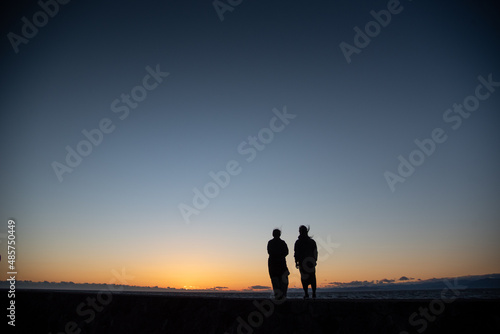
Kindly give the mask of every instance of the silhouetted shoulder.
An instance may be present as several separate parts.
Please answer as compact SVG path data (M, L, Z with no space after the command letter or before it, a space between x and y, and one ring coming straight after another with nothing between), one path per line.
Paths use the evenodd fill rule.
M288 248L286 243L284 240L278 239L274 238L276 239L271 239L268 243L267 249L270 257L284 257L289 254L288 253Z
M299 237L299 238L295 243L294 252L295 250L295 258L299 260L303 259L307 257L312 257L316 258L317 250L317 246L315 241L309 237Z

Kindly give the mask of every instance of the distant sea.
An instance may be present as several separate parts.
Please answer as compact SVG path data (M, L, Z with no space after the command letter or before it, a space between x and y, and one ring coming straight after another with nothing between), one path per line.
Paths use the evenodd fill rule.
M332 292L318 290L316 299L357 300L406 300L441 299L442 289L431 289L427 290L409 290L369 291L354 291ZM210 292L189 291L167 292L153 291L149 292L143 291L123 291L118 294L143 295L156 295L186 297L232 298L239 299L260 299L273 298L272 293L268 291L264 292ZM500 299L500 289L465 289L459 291L458 299L465 299L469 300L478 299ZM302 291L289 291L287 299L302 299L304 295ZM455 296L448 292L444 298L449 298Z

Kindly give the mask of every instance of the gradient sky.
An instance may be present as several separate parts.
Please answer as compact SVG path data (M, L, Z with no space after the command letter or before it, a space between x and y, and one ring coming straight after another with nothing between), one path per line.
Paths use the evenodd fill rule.
M126 270L132 285L243 289L257 285L269 286L266 246L273 228L279 227L290 250L288 261L292 286L301 286L293 262L293 246L301 224L311 225L310 232L321 246L317 274L320 287L332 282L391 279L401 277L428 278L500 272L500 130L500 87L496 88L456 129L442 117L447 110L475 93L480 77L500 82L499 18L493 1L400 1L400 12L348 63L339 46L343 42L354 45L355 28L374 20L369 11L387 10L388 1L243 1L220 19L211 1L73 1L66 4L16 53L7 36L9 32L21 35L23 15L31 22L34 14L41 10L36 1L9 1L2 22L1 100L0 249L2 255L1 270L5 275L7 219L14 218L17 223L17 279L107 283L113 278L112 270ZM397 173L400 155L407 159L417 147L413 140L430 138L434 128L441 128L447 137L403 183L397 183L392 192L383 174L387 171ZM193 206L194 188L201 189L212 180L208 173L221 171L234 159L242 170L187 224L178 208L181 203ZM81 131L98 128L102 119L110 119L114 128L71 173L64 173L60 182L52 166L54 160L65 165L66 145L74 149L85 138ZM142 84L148 67L170 73L123 119L110 108L113 102ZM284 111L295 116L249 163L238 147L270 125L276 111Z

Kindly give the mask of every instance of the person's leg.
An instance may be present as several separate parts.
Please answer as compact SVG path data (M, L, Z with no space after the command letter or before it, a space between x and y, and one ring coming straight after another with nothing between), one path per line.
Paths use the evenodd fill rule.
M306 280L302 280L302 284L304 292L304 298L309 298L308 291L308 284Z
M271 277L271 280L274 293L274 298L277 299L281 296L282 292L280 288L280 278L278 277Z
M312 274L311 272L311 280L312 296L314 298L316 298L316 276L314 271Z
M300 268L301 280L302 285L304 292L304 298L308 298L309 297L308 292L308 287L309 283L308 282L309 274L302 268Z
M282 297L285 298L286 298L287 294L288 284L289 284L288 277L288 269L287 271L283 273L281 280L280 288L282 292Z

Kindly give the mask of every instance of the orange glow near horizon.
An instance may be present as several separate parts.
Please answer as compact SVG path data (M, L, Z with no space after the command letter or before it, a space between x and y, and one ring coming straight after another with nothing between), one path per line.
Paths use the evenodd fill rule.
M70 281L76 283L112 283L119 284L114 273L122 274L122 268L126 279L124 283L135 286L157 286L161 288L192 289L213 289L217 287L229 290L245 290L254 285L271 286L265 260L260 267L247 267L236 270L201 262L199 265L187 264L173 273L166 268L131 266L120 266L112 267L96 266L93 270L88 268L80 268L69 271L65 270L63 265L56 263L51 265L43 264L38 265L34 264L28 265L25 270L19 272L18 280L45 281L53 282ZM318 287L330 286L332 282L348 283L354 281L369 281L387 279L393 279L397 280L402 276L423 280L433 278L489 274L500 272L497 268L486 264L477 266L475 272L469 272L460 268L460 266L450 267L446 270L438 271L416 271L403 267L380 266L365 264L344 265L337 263L333 266L328 263L319 263L317 269L317 277ZM289 287L300 287L300 280L298 270L288 260L288 264L291 274Z
M137 247L137 239L131 236L110 238L83 235L78 239L65 239L53 245L41 235L27 235L17 253L17 280L86 283L109 283L182 289L212 289L219 287L231 290L246 290L253 286L271 286L267 265L266 245L269 236L263 237L264 233L251 231L243 238L232 238L213 232L211 225L199 225L196 230L169 231L169 235L152 235L141 247ZM372 235L368 237L339 235L336 239L329 238L328 232L316 234L319 253L317 269L317 283L320 288L335 282L372 281L387 279L397 280L403 276L423 280L427 279L500 273L500 256L499 247L493 235L482 238L480 243L465 235L452 241L436 235L435 240L426 239L426 244L418 240L399 241L395 238L387 239L393 243L389 246ZM293 245L297 232L289 228L282 237L287 243L290 251L287 262L290 273L290 287L300 287L300 276L293 262ZM229 225L223 231L238 236L237 227ZM0 271L8 272L5 256L0 263ZM124 282L117 281L115 273L123 273L127 276ZM338 242L328 249L326 240ZM474 242L477 247L461 247Z

